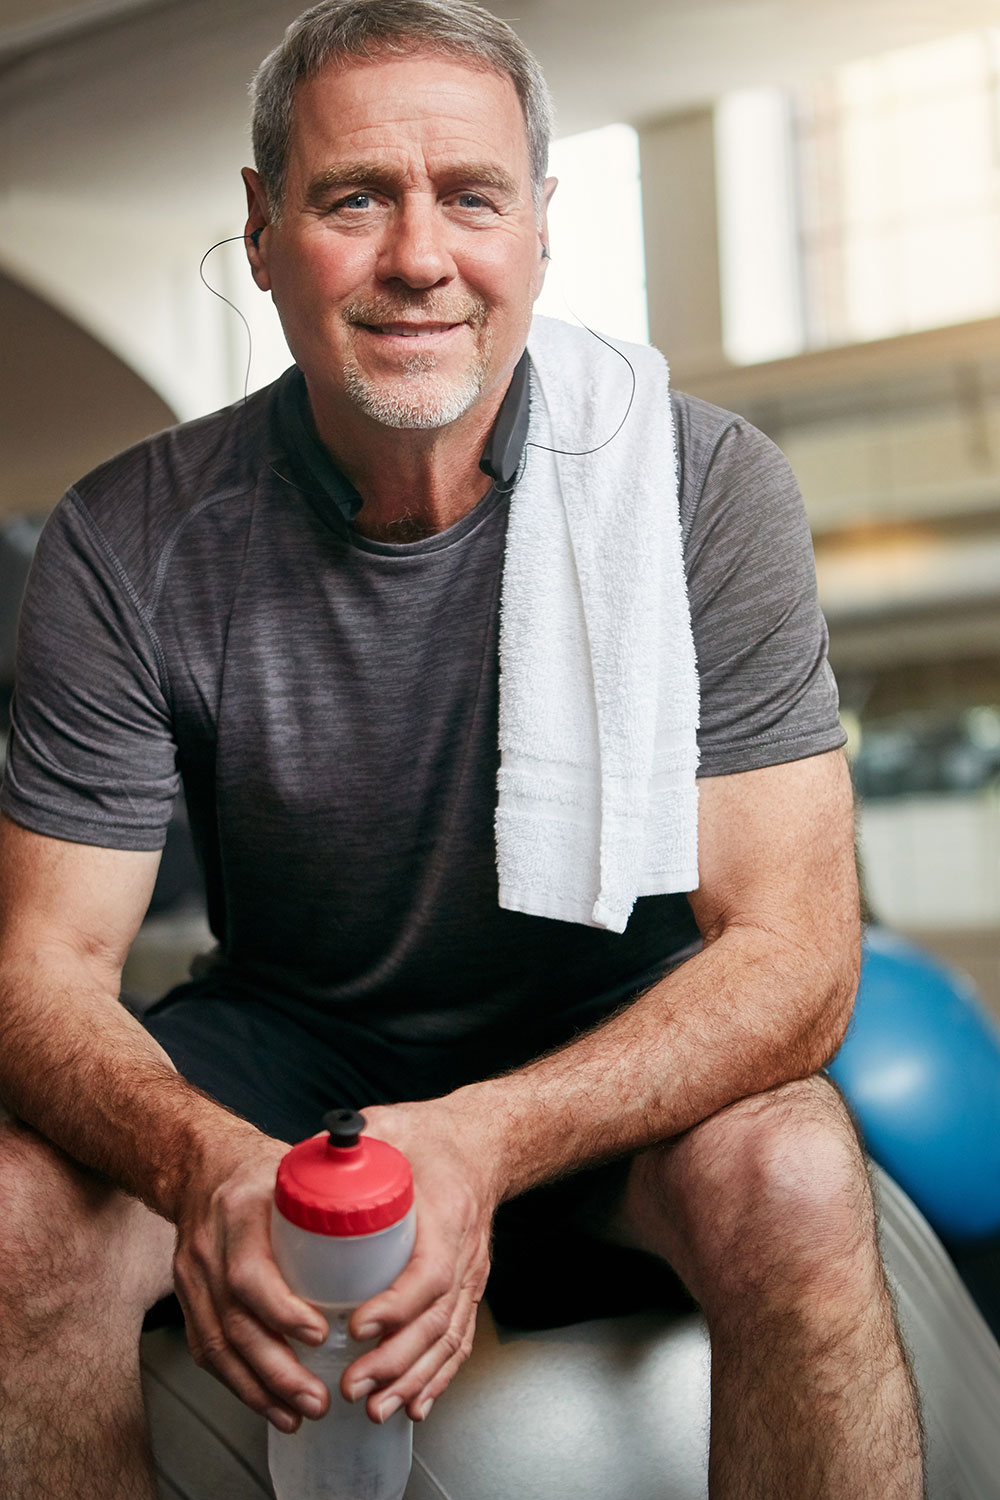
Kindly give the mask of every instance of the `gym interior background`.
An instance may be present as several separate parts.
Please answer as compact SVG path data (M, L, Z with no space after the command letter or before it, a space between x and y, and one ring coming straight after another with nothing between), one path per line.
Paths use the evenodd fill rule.
M1000 5L994 0L946 0L917 7L898 1L696 0L522 0L508 12L547 70L559 113L551 271L544 309L575 314L607 333L650 339L669 354L675 385L747 415L783 446L804 488L860 802L861 846L870 902L878 918L969 973L987 1004L1000 1016ZM246 376L247 334L236 314L201 285L197 267L206 248L242 231L240 167L247 159L245 81L298 6L297 0L6 0L0 24L0 315L6 350L0 377L0 705L10 693L10 638L19 582L39 521L70 480L134 438L240 397ZM183 864L172 872L129 962L132 989L153 994L180 976L207 934ZM243 311L254 331L250 389L270 380L288 358L270 306L251 287L239 243L220 246L206 261L207 279Z

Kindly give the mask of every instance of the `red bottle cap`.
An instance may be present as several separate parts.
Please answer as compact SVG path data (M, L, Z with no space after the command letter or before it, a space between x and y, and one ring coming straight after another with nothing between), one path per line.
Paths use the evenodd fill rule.
M323 1119L328 1131L295 1145L278 1164L274 1204L286 1219L305 1230L333 1236L365 1235L389 1228L405 1216L413 1202L412 1172L406 1157L393 1146L373 1138L359 1139L366 1125L362 1115L347 1109L332 1111Z

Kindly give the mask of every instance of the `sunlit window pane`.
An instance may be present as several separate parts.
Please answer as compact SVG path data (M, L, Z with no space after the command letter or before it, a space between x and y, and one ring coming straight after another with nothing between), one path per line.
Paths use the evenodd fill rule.
M800 270L800 349L876 338L998 314L1000 300L1000 31L964 35L851 64L787 97L788 143L755 139L755 150L770 149L775 163L792 153L796 182L796 226L789 233ZM771 333L754 329L741 302L765 305L744 271L723 293L727 348L733 358L746 362L774 357L775 328L788 328L789 309L770 311ZM727 100L720 109L720 218L735 257L741 244L761 234L745 216L776 215L774 204L733 193L727 158L739 153L742 144L726 137Z
M635 130L622 123L554 141L550 155L549 172L560 181L549 210L549 238L552 258L536 311L549 315L584 322L605 334L642 343L648 340L638 143Z
M897 247L892 238L863 231L845 233L843 262L846 291L844 324L854 339L870 339L889 336L905 327L905 303L900 294L896 263ZM846 341L842 329L836 342Z
M757 89L731 94L720 104L716 116L718 202L724 338L728 356L740 363L797 353L803 338L798 268L794 233L795 207L787 96L779 90ZM819 184L813 198L814 208L820 195Z
M981 213L951 222L947 220L915 226L908 237L901 279L909 327L914 328L985 316L995 311L1000 302L997 268L997 215L995 211Z

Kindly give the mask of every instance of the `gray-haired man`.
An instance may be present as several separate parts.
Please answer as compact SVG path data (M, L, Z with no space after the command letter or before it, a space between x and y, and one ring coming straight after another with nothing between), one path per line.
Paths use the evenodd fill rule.
M354 1333L382 1332L331 1399L363 1398L374 1421L402 1406L420 1421L468 1354L489 1268L492 1224L514 1198L576 1172L558 1205L570 1225L669 1260L706 1312L713 1343L712 1496L912 1500L922 1489L915 1400L878 1260L866 1170L846 1112L817 1072L843 1036L855 983L858 937L850 794L795 487L771 446L736 418L675 395L680 515L702 699L698 890L643 897L623 934L498 908L492 837L496 774L496 619L508 502L523 470L527 337L547 257L545 85L510 29L474 7L431 0L331 1L303 16L259 74L246 246L254 281L276 301L297 368L247 405L142 444L76 485L47 528L25 607L14 734L3 796L0 1091L16 1119L4 1129L2 1495L142 1500L155 1495L138 1382L138 1336L146 1308L176 1288L196 1358L283 1431L323 1412L331 1396L296 1360L286 1338L323 1339L323 1319L287 1291L268 1253L268 1204L284 1142L313 1128L324 1102L364 1105L371 1129L409 1155L417 1181L418 1243L408 1271L355 1316ZM118 1003L120 969L147 902L179 767L203 861L219 953L208 975L170 996L140 1025Z

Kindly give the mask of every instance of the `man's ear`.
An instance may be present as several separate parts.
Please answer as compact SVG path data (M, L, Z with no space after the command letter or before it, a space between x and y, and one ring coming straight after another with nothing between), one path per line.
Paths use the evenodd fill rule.
M551 258L547 217L547 210L553 194L558 184L558 179L550 177L544 182L538 220L538 227L540 250L539 267L537 272L534 296L537 298L542 288L548 263Z
M267 244L269 225L269 215L266 195L258 173L254 169L247 167L241 171L246 190L248 214L244 234L246 252L255 284L263 291L271 291L271 284L268 268Z

